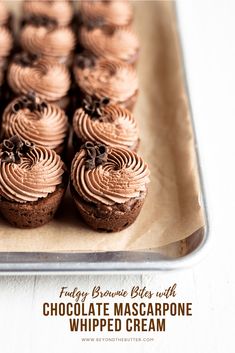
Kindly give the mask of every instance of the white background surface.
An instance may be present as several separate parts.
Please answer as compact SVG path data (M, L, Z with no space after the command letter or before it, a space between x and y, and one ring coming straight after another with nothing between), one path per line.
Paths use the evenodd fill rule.
M210 231L212 240L209 252L203 261L194 268L178 272L158 273L138 275L72 276L65 277L53 276L46 277L40 276L0 277L0 353L8 353L71 352L91 352L94 348L97 352L124 351L135 350L135 352L186 353L208 353L235 352L233 340L235 332L235 274L234 257L235 179L235 97L235 46L234 42L235 32L235 0L220 0L179 0L179 11L188 79L199 145L210 220ZM41 304L45 301L56 300L60 286L77 287L89 291L96 283L107 289L128 288L137 284L154 288L164 288L176 281L178 286L178 300L193 302L193 314L192 318L170 320L166 333L145 336L155 338L154 342L138 344L128 343L98 343L94 346L90 343L82 344L78 335L68 331L63 320L43 319L41 313Z

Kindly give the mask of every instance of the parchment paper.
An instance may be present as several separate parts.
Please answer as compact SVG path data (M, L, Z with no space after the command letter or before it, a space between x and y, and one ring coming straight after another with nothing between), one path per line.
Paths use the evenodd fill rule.
M133 250L155 249L186 238L204 225L204 212L200 205L200 191L194 145L194 140L188 104L188 100L183 81L183 71L173 6L171 2L159 1L140 1L135 3L135 24L141 41L141 55L138 69L140 81L140 94L135 114L139 124L141 137L141 147L139 152L148 163L151 171L151 182L147 199L140 216L133 226L119 233L110 234L94 232L83 224L75 210L72 200L68 194L55 220L41 228L30 230L21 230L13 228L0 218L0 251L21 252L79 252ZM11 0L11 7L15 6Z

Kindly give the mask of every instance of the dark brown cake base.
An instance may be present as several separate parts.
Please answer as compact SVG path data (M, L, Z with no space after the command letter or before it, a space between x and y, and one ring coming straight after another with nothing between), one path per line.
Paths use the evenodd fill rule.
M47 223L52 220L60 204L66 190L66 186L60 186L54 193L50 194L47 198L34 202L20 203L3 200L0 201L0 211L4 218L11 224L15 227L22 228L35 228L43 225Z
M146 193L142 193L141 198L133 198L123 204L119 204L115 203L114 205L110 206L102 204L95 204L84 201L76 192L71 185L71 192L76 206L80 214L85 222L92 228L97 231L104 232L117 232L122 230L128 227L134 223L140 212L145 200Z

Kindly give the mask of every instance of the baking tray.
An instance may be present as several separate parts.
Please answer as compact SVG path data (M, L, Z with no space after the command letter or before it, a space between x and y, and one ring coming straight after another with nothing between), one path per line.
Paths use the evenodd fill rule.
M203 187L198 154L197 143L195 142L195 152L197 157L199 178L201 193L201 205L204 211L205 225L186 238L160 248L142 251L123 251L89 252L69 252L65 253L45 252L0 252L0 271L2 274L6 273L10 274L19 273L78 273L87 272L113 272L171 270L191 266L203 256L207 247L209 237L207 215L205 201L205 195ZM175 3L168 2L167 6L171 6L173 10L176 22L177 20L177 11ZM148 2L139 2L134 5L143 7L142 12L146 6L148 6ZM189 100L185 73L184 69L184 75L182 75ZM155 11L158 6L166 6L165 1L157 3ZM13 8L18 6L18 2L9 2ZM192 120L192 125L194 133L194 141L196 142L194 125ZM183 56L181 52L182 69L184 68L183 61ZM175 27L180 38L178 26Z

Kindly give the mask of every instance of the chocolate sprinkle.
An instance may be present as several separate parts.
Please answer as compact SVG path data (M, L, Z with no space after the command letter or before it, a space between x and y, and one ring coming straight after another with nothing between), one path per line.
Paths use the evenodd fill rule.
M83 108L88 115L93 119L95 120L101 118L103 114L103 108L110 103L110 99L107 97L104 98L99 100L95 97L87 96L87 97L83 99Z
M19 110L27 108L28 109L32 112L36 111L43 112L43 110L47 108L47 103L44 101L43 101L39 103L36 102L36 97L35 92L29 92L28 94L22 97L20 97L12 107L12 112L15 114L17 114Z
M5 139L2 144L1 146L0 157L1 162L18 164L21 162L21 158L25 156L35 147L34 144L26 140L21 139L21 138L16 135L9 139Z
M89 141L85 143L82 148L84 148L86 151L86 156L87 158L85 162L85 166L86 170L91 170L100 165L102 165L106 162L107 162L108 155L108 151L107 146L106 146L102 144L95 144L92 142Z

